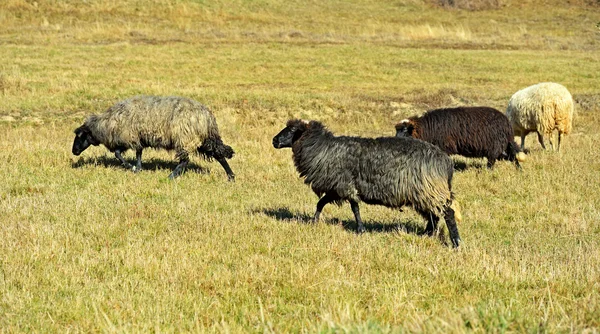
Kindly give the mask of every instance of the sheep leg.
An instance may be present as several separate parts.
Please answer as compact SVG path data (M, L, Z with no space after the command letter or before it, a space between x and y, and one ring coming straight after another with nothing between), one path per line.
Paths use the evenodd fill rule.
M444 218L446 222L448 229L450 237L452 243L454 248L460 247L459 246L461 242L455 218L455 212L451 207L449 202L445 209Z
M235 181L235 175L231 169L226 159L221 157L222 158L217 158L215 159L219 162L226 172L228 177L228 181Z
M140 149L136 150L136 164L134 168L133 169L135 173L140 172L142 169L141 161L142 157L142 153L143 149Z
M543 135L538 132L538 140L540 143L543 149L546 150L546 145L545 147Z
M422 211L417 211L425 218L427 222L427 226L425 232L428 236L433 236L437 230L437 226L440 218L430 212Z
M325 206L326 205L334 201L339 199L340 198L330 193L327 193L318 201L315 214L313 220L314 222L318 222L322 211Z
M558 134L557 152L561 151L560 150L560 146L562 137L562 132L559 131Z
M174 179L181 175L185 169L188 163L189 163L189 159L187 158L183 158L179 160L181 161L180 162L175 168L169 176L169 179Z
M552 149L553 152L555 148L554 149L553 137L553 133L551 132L548 137L549 139L550 144Z
M521 131L521 150L524 151L525 141L525 139L528 133L527 131L523 131L522 133Z
M357 232L360 233L364 233L365 231L365 229L362 220L360 216L359 206L357 202L353 200L350 200L350 202L351 208L354 214L358 227Z
M122 156L122 151L119 149L118 149L114 151L116 158L121 162L124 167L128 169L132 169L133 167L131 164L126 161L125 160Z
M487 166L489 169L493 169L493 168L495 164L496 160L497 159L488 157L487 160L488 160L487 162Z

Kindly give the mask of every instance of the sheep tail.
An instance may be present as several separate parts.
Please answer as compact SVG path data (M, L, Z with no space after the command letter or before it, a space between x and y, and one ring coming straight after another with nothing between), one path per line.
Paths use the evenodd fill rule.
M519 147L514 140L513 140L508 143L507 147L506 152L508 155L510 161L515 161L522 162L526 161L526 157L525 153L522 152Z
M202 156L207 160L211 160L212 158L221 159L231 159L235 153L233 149L229 146L224 144L220 138L208 138L203 142L201 146L197 148L198 153Z

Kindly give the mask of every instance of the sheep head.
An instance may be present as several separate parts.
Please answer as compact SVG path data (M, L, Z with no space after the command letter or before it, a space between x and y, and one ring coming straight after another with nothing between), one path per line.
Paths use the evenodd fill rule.
M86 149L91 145L95 146L99 145L99 141L95 139L90 130L88 126L85 124L75 130L74 132L76 135L73 144L72 149L72 153L77 156L79 155Z
M286 127L282 130L275 136L272 141L274 148L278 149L283 148L292 147L293 143L298 140L307 129L310 122L304 120L296 119L292 119L287 122Z
M413 136L413 132L415 129L415 125L413 121L408 119L405 119L401 121L395 126L396 130L396 137L409 137Z

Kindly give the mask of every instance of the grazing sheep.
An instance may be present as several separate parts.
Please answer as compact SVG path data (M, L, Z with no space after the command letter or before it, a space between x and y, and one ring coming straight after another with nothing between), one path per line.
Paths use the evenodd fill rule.
M558 130L558 140L557 151L559 151L562 137L563 134L568 135L572 128L572 122L574 110L574 104L573 99L569 91L563 86L557 83L546 82L530 86L519 91L514 94L509 101L506 114L511 123L514 130L514 135L521 135L521 149L524 150L525 138L530 132L537 132L539 141L543 149L546 149L544 142L544 136L548 137L553 151L554 147L552 138L554 129Z
M517 145L514 141L513 131L506 116L496 109L488 107L459 107L455 108L438 109L429 111L420 117L414 116L401 121L396 126L396 137L411 137L429 142L439 147L448 154L456 154L468 157L487 158L487 166L492 169L497 159L507 159L514 162L517 168L521 168L519 161L525 161L525 155L519 150Z
M179 163L169 176L172 180L182 174L189 161L189 153L195 151L208 160L215 158L225 170L230 181L234 180L235 176L226 160L232 158L234 151L230 146L224 144L221 139L215 117L207 107L191 99L178 97L136 96L117 103L102 114L88 116L83 125L75 130L76 135L71 152L78 156L91 145L95 146L102 144L117 157L126 168L131 168L136 172L141 171L141 159L143 149L147 147L175 150ZM137 160L135 167L124 160L121 153L129 149L135 150Z
M358 202L362 201L368 204L377 204L399 209L403 206L409 205L416 209L428 222L426 232L431 235L435 233L439 219L443 216L447 224L453 246L458 247L461 241L455 219L460 221L461 217L457 203L453 199L451 184L453 173L453 164L447 155L438 148L428 143L410 138L398 138L392 137L370 138L335 136L318 121L309 122L295 119L289 121L284 129L273 138L273 146L278 149L288 147L292 148L294 162L297 170L320 199L317 204L314 220L318 221L321 212L325 205L332 202L339 205L344 201L349 201L357 223L359 234L365 231L360 215Z

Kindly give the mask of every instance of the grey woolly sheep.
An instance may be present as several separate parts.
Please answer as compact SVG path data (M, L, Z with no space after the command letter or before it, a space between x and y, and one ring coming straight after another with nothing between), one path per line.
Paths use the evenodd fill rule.
M207 107L192 99L180 97L136 96L117 103L100 115L91 115L85 120L84 124L75 130L76 135L71 152L78 156L91 145L103 144L109 151L114 152L116 157L126 168L130 168L137 172L141 171L141 159L143 149L147 147L175 150L179 162L168 178L176 178L182 173L189 162L189 153L195 151L200 155L209 160L213 158L217 160L225 170L229 180L233 181L235 177L226 159L231 159L235 151L229 146L224 144L221 139L215 117ZM121 153L129 149L136 150L136 167L123 160Z
M453 246L458 247L461 242L456 224L461 218L457 203L453 198L451 187L453 172L453 164L450 158L437 147L429 143L411 138L397 138L393 137L369 138L342 136L335 136L318 121L309 122L295 119L288 121L287 126L273 138L273 146L278 149L288 147L292 148L294 162L297 170L320 199L317 204L314 220L318 221L321 212L325 205L332 202L339 205L344 201L349 201L357 223L359 233L365 231L360 215L358 202L362 201L368 204L377 204L399 209L406 205L413 206L427 221L426 231L430 236L435 233L439 219L443 216L447 224Z
M546 149L544 142L544 136L548 137L553 150L554 146L552 136L554 129L558 130L558 140L557 151L560 151L560 145L563 134L567 135L571 132L574 109L574 104L573 99L567 88L557 83L546 82L530 86L515 93L511 98L507 106L506 114L510 121L514 130L514 134L521 136L521 149L524 149L526 135L531 132L537 132L539 141L543 149Z

